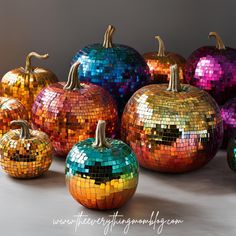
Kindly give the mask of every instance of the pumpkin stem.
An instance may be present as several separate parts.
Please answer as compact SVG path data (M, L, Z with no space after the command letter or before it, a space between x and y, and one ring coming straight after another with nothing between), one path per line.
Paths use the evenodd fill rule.
M177 65L177 64L170 66L171 74L168 87L167 90L168 91L176 92L180 92L181 91L181 87L179 77L179 69Z
M68 77L67 82L63 88L65 90L79 90L81 88L80 81L78 75L78 68L80 64L80 62L78 61L76 62L71 66Z
M11 127L12 125L16 125L21 127L20 136L21 139L30 139L31 137L30 131L30 127L29 123L25 120L14 120L10 122Z
M222 50L226 49L224 44L221 38L217 32L210 32L208 36L208 38L213 37L215 37L216 41L216 48L220 50Z
M31 64L31 59L32 57L36 57L38 59L47 59L49 56L49 54L42 54L42 55L35 52L31 52L27 55L26 59L25 70L26 73L30 73L32 69Z
M92 145L92 146L97 148L100 147L108 147L106 148L110 147L110 145L106 140L105 130L106 128L106 122L103 120L99 120L97 126L95 136L95 140L93 144Z
M108 25L108 27L104 35L103 47L106 48L111 48L112 46L112 36L115 30L115 27L111 25Z
M158 54L156 54L160 57L162 57L166 56L166 52L164 42L160 36L155 36L155 40L156 38L159 44Z

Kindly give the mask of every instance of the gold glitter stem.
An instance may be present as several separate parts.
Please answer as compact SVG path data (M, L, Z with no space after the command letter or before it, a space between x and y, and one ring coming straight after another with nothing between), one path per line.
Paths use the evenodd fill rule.
M95 136L95 141L92 145L92 146L97 148L98 147L110 147L110 145L106 140L105 130L106 128L106 122L103 120L99 120L97 126Z
M80 63L78 60L77 62L76 62L71 66L68 77L66 85L62 88L65 90L79 90L81 88L80 81L78 77L78 70Z
M211 37L215 37L216 41L216 48L218 48L220 50L224 50L225 48L225 46L221 38L217 32L210 32L208 36L210 38Z
M14 120L10 122L11 127L12 125L16 125L21 127L20 136L21 139L30 139L31 137L30 131L30 127L29 123L25 120Z
M159 44L158 54L156 54L160 57L162 57L166 56L166 55L165 51L166 53L164 42L160 36L155 36L155 40L156 38Z
M115 30L115 27L111 25L108 25L108 27L104 35L103 47L106 48L111 48L112 46L112 36Z
M26 59L25 70L26 73L29 73L32 69L31 63L31 59L32 57L36 57L38 59L47 59L49 56L49 54L42 54L42 55L35 52L31 52L27 55Z
M171 72L171 76L169 81L169 85L167 89L169 91L175 92L179 92L181 91L181 87L179 77L179 69L176 63L175 65L171 65L170 68Z

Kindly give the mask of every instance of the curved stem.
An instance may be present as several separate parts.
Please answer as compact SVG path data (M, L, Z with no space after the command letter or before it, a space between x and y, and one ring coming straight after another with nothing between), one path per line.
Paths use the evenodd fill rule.
M177 65L177 64L170 66L171 74L169 82L169 85L167 89L169 91L175 92L179 92L181 91L181 87L179 77L179 69Z
M106 48L111 48L112 46L112 36L115 30L115 27L111 25L108 25L108 27L104 35L103 47Z
M217 32L210 32L208 36L210 38L211 37L215 37L216 41L216 48L218 48L220 50L225 49L225 46L221 38Z
M156 54L160 57L162 57L166 56L165 50L166 52L164 42L160 36L155 36L155 39L157 39L159 44L158 54Z
M76 62L71 66L68 77L67 82L63 88L65 90L79 90L81 88L80 81L78 75L78 68L80 64L80 62L78 61Z
M32 57L36 57L38 59L47 59L49 56L49 54L42 54L42 55L35 52L32 52L28 54L26 58L25 70L27 74L28 73L31 71L32 68L31 65L31 59Z
M106 126L106 122L103 120L99 120L97 126L95 136L95 141L92 145L92 146L97 148L98 147L110 147L110 144L106 141L105 132Z
M20 136L21 139L30 139L31 137L30 131L30 127L29 123L25 120L14 120L10 122L10 125L16 125L21 127Z

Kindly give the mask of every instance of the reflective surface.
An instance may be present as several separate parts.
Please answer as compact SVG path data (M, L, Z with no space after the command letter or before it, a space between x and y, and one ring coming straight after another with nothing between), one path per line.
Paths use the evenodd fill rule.
M119 140L106 139L111 145L110 149L105 147L97 148L91 147L95 140L96 139L90 138L75 145L68 155L66 162L66 181L70 192L76 201L89 208L91 208L103 210L121 207L126 201L131 198L135 191L138 181L138 164L135 156L130 147L121 141Z
M13 120L22 119L26 119L28 118L28 114L24 106L16 99L8 98L4 97L0 97L0 137L1 139L2 135L6 133L10 128L10 122Z
M110 48L105 48L100 44L94 44L85 47L76 54L73 59L72 62L79 60L81 63L79 74L81 81L86 81L91 82L97 84L101 86L109 92L117 102L118 108L119 113L121 114L126 103L133 93L134 92L148 81L149 76L149 72L148 67L145 61L142 57L137 51L132 48L123 45L115 44Z
M13 177L22 178L31 178L36 177L42 174L48 170L51 164L52 160L52 146L48 137L45 133L38 131L34 130L30 130L31 138L27 139L20 139L20 128L15 130L11 130L3 136L0 142L0 162L1 166L6 173Z
M227 150L227 156L228 164L231 169L236 172L236 141L235 137L234 137L230 139Z
M223 104L225 102L230 98L234 97L236 93L236 50L229 48L219 50L215 47L207 46L198 49L191 54L187 61L185 74L187 82L193 85L205 90L211 94L219 104Z
M177 225L165 225L161 234L163 236L201 236L203 231L205 236L211 236L216 233L219 236L234 236L236 232L235 223L236 188L235 183L235 173L229 170L226 159L226 152L219 151L216 156L209 164L198 171L180 175L170 175L149 171L143 168L140 168L138 187L135 194L132 199L119 209L119 215L124 215L116 219L128 220L131 219L150 219L151 213L159 211L159 215L158 219L183 219L184 223ZM75 215L79 215L82 211L87 218L95 221L102 217L111 222L113 214L118 210L106 211L104 212L88 209L74 201L67 189L65 185L65 165L64 160L55 157L49 171L40 178L23 181L10 178L0 170L0 180L1 198L0 205L1 211L5 213L0 215L0 225L2 235L10 236L24 233L25 236L40 236L44 235L57 236L76 236L80 235L85 236L104 235L104 226L101 224L94 224L93 226L86 224L80 224L75 233L75 223L71 225L63 224L52 224L53 220L62 219L76 220ZM149 226L141 224L131 224L127 236L153 236L157 235L157 228L161 224L157 224L155 230L153 230L153 225ZM126 225L116 225L112 228L112 232L107 234L113 236L121 236Z
M163 57L158 56L156 52L150 52L152 53L148 53L144 54L144 57L149 67L151 75L151 82L154 83L168 83L170 79L170 66L176 64L179 66L179 77L181 82L185 82L184 75L184 71L185 59L179 55L174 53L168 53L167 51L167 55Z
M41 90L45 87L49 85L58 81L54 73L48 70L41 68L36 67L32 67L31 63L31 59L34 57L38 59L46 59L50 56L47 54L39 54L36 52L30 52L26 57L25 68L22 67L14 69L6 73L3 77L0 84L0 90L3 96L17 98L25 107L28 113L29 120L31 117L31 111L33 103L36 97Z
M32 109L32 120L35 127L47 133L51 138L56 155L62 156L66 156L74 144L80 141L94 136L97 120L102 119L107 121L107 134L114 138L116 133L117 121L117 112L115 103L110 95L103 89L99 86L87 83L81 83L81 89L77 90L64 90L63 88L66 83L60 82L49 86L41 91L41 92L36 99Z
M158 35L159 36L154 36L157 41L159 45L158 51L154 52L146 53L145 52L144 57L149 67L151 74L151 82L154 83L168 83L170 79L171 75L170 65L175 65L175 63L178 67L179 73L179 80L184 83L184 67L186 60L181 55L171 52L167 52L165 48L165 44L161 37Z
M232 138L235 133L236 135L236 98L230 100L221 107L221 113L223 121L224 133L224 145L227 145L228 141Z
M214 157L221 143L223 133L222 122L219 108L216 103L209 94L195 87L185 84L181 85L181 92L167 91L167 84L158 85L156 84L143 87L134 94L126 106L122 118L122 129L121 133L122 139L131 146L138 158L140 164L144 167L163 172L179 173L196 169L205 164Z

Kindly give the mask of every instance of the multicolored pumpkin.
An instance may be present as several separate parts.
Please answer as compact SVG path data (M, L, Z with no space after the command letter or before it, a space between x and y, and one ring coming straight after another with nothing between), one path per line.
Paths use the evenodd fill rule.
M122 117L121 134L122 139L131 146L136 155L141 166L150 169L162 172L177 173L185 172L197 169L201 167L214 157L222 142L223 132L222 120L219 107L213 98L206 92L190 85L186 84L180 84L179 79L179 74L177 64L171 67L171 78L169 84L155 84L146 86L137 91L131 98L126 106Z
M111 139L105 138L105 121L100 120L97 126L95 139L91 138L77 143L68 154L66 162L66 181L70 192L74 199L86 207L95 209L104 210L118 208L125 204L133 195L136 189L138 182L138 163L134 154L129 146L120 140Z
M112 36L115 30L113 26L109 25L104 35L104 40L102 44L98 43L86 46L75 55L72 60L72 64L77 61L82 62L79 71L79 76L81 80L93 83L101 86L105 89L110 92L110 93L116 101L118 106L118 111L120 115L122 114L124 107L128 100L137 89L146 84L149 80L149 69L143 57L134 49L128 46L119 44L112 44Z
M112 137L116 135L118 118L116 106L114 101L107 91L105 91L102 87L89 83L80 83L77 72L80 62L77 62L72 65L70 70L67 83L63 82L54 83L42 90L35 100L32 110L32 121L35 128L40 129L48 134L52 141L55 152L56 155L65 157L74 145L79 141L92 137L96 129L97 120L102 119L106 120L108 125L108 134Z

